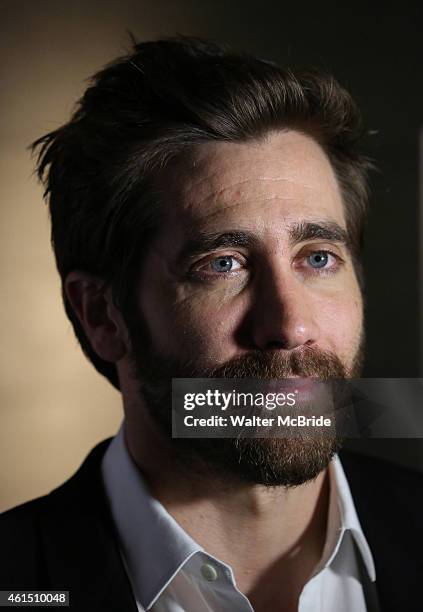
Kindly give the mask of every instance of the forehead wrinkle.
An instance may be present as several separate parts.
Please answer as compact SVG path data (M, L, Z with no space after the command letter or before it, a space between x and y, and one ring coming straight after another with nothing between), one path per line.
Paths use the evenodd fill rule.
M217 177L220 182L226 174L231 174L236 167L247 167L251 169L251 159L239 160L227 160L224 155L220 156L215 152L210 164L209 158L206 157L200 164L195 163L187 169L180 168L181 172L176 173L179 181L186 174L190 178L197 178L197 180L189 181L184 185L175 187L175 191L181 191L187 194L193 190L199 188L203 183L208 182L213 183ZM291 163L279 156L253 161L256 169L261 163L267 172L269 163L277 162L278 166L277 172L288 170L292 171ZM244 181L241 181L237 184L241 185L245 182L253 180L258 181L289 181L310 189L310 185L294 177L266 176L257 176L255 177L250 177ZM328 176L333 182L337 182L331 165L323 151L323 157L327 160L327 165L330 170ZM218 167L210 172L210 165L214 166L213 161L214 157L219 160ZM321 184L322 180L322 175L320 172L318 183ZM196 177L194 176L206 172L206 176Z
M190 208L197 203L190 197L193 192L198 196L198 191L207 191L203 184L209 184L207 189L213 192L210 196L220 194L227 189L241 187L249 182L262 183L289 183L308 190L314 190L321 188L323 184L335 186L335 190L339 188L338 182L329 159L320 145L307 135L297 134L294 130L291 135L301 136L301 140L306 140L307 151L298 150L294 141L294 151L308 167L307 177L311 174L314 184L304 180L304 172L299 169L297 164L293 165L290 152L291 144L276 149L271 141L263 143L208 143L200 145L188 158L180 158L177 165L164 170L164 175L167 193L173 193L182 199L182 204ZM234 170L239 169L240 173L244 172L248 169L248 178L232 183ZM269 165L276 164L270 171L278 175L287 171L288 176L269 176ZM250 176L252 167L256 172L262 171L264 176ZM326 165L326 172L321 168L316 171L316 163ZM222 182L229 179L229 184L222 186ZM207 195L198 202L206 200Z
M258 150L255 156L250 143L234 150L234 143L216 143L211 150L200 148L200 154L187 159L181 159L179 164L164 170L162 194L169 203L173 195L175 205L169 206L170 216L185 216L185 223L210 223L214 225L227 215L229 221L240 221L251 226L251 219L260 226L271 224L277 218L297 218L305 213L310 216L332 213L340 221L344 220L344 204L338 182L329 159L317 143L310 149L310 141L307 137L307 149L299 150L295 143L292 156L290 148L282 147L280 151L274 149ZM273 212L271 202L275 202Z
M246 179L237 181L220 187L217 191L211 186L212 192L209 196L218 195L229 189L235 189L243 186L249 183L267 183L286 183L305 188L305 189L315 191L317 186L321 185L323 181L323 177L321 176L318 184L314 185L296 178L263 176L251 176ZM194 183L187 186L182 186L182 191L184 195L188 196L191 191L196 190L204 183L208 182L213 183L212 179L215 177L219 177L219 182L222 182L222 173L217 172L212 175L205 177Z
M183 207L187 210L191 210L206 205L211 201L221 199L220 203L226 210L242 204L247 204L255 201L263 203L280 199L283 202L291 202L304 199L304 195L300 194L291 195L289 194L280 194L276 193L271 195L267 195L262 192L250 198L242 197L242 194L237 195L237 201L233 204L224 200L233 199L224 194L232 189L236 190L241 186L245 185L252 182L256 182L256 179L249 178L230 185L225 186L218 190L210 193L196 200L192 199L188 199L182 202ZM315 193L316 191L315 187L294 180L282 178L278 179L270 179L264 178L260 181L267 181L290 184L302 187L310 192ZM310 197L306 196L305 201Z
M241 200L231 203L222 203L222 207L218 206L215 210L211 211L207 211L203 214L198 215L198 217L204 220L212 220L219 217L225 215L229 211L238 207L255 201L257 205L271 202L280 199L285 202L290 201L294 201L295 198L282 198L279 196L272 196L267 198L252 198L248 200ZM197 203L199 206L207 200L208 198Z

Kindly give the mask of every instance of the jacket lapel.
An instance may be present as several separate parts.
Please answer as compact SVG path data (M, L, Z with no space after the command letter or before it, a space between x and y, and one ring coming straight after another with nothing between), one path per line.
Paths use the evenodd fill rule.
M388 461L367 456L343 449L339 454L352 494L360 523L373 555L376 569L376 585L382 612L396 612L403 610L416 612L421 610L421 582L423 575L421 512L423 505L423 476L417 472L400 467Z
M137 608L119 550L114 525L109 512L107 499L103 488L101 474L101 460L110 440L106 440L96 447L73 477L47 497L46 512L40 513L40 531L45 551L47 581L70 592L70 605L79 610L121 612L137 612Z

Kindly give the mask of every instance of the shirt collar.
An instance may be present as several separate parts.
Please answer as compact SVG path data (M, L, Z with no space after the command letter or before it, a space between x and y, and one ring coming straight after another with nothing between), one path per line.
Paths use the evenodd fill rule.
M114 521L118 532L124 560L128 567L131 581L137 599L146 610L150 608L178 572L196 552L206 552L173 518L159 501L152 496L139 470L131 459L124 440L124 423L118 433L109 445L102 462L102 474ZM335 456L329 466L330 492L326 540L321 561L313 574L325 567L330 566L343 542L345 533L349 531L354 538L371 581L376 579L374 562L356 512L349 486L339 458Z
M338 536L337 541L327 562L328 566L330 564L341 544L344 534L349 531L354 539L363 560L366 569L369 576L372 581L376 581L376 574L374 561L368 544L359 521L348 482L339 457L336 454L329 465L330 483L330 494L328 520L327 537L324 554L330 547L330 539L337 530Z
M116 525L125 562L130 570L130 576L137 599L145 609L149 608L159 596L182 566L198 551L203 551L202 547L188 535L166 510L162 504L152 496L139 470L131 459L124 440L124 423L110 444L103 458L102 467L102 474L114 521Z

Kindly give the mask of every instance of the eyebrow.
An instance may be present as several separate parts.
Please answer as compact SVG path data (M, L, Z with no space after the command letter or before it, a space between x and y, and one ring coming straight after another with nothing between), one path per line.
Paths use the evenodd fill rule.
M350 239L349 239L347 230L340 226L338 223L330 221L320 221L316 222L301 222L291 224L288 228L288 232L292 245L308 240L317 239L340 243L349 248Z
M207 252L223 248L228 248L238 246L249 248L258 247L259 241L254 233L244 230L230 230L230 231L214 233L200 232L188 239L181 252L178 259L183 260L197 256Z
M181 261L198 256L205 253L224 248L238 247L255 248L259 247L260 241L256 234L247 230L231 230L223 232L211 232L199 231L190 237L179 254L178 259ZM326 221L306 222L302 221L293 223L288 225L288 235L292 246L304 241L317 239L340 243L349 248L348 232L336 222Z

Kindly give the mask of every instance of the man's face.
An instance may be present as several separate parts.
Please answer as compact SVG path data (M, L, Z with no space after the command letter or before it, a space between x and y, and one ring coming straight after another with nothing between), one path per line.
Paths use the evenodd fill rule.
M152 358L156 367L155 377L201 375L226 372L235 377L241 372L260 376L260 368L250 368L256 357L269 357L274 375L313 375L352 376L358 374L362 332L362 299L346 239L346 223L340 191L330 163L322 148L310 137L293 130L274 132L261 142L237 143L209 143L198 146L189 159L173 164L157 178L156 186L163 208L163 221L143 263L137 297L139 316L143 326L143 342L137 342L137 327L131 326L138 378L148 377L148 362ZM146 333L149 339L149 346L144 345ZM327 448L328 458L333 449Z

